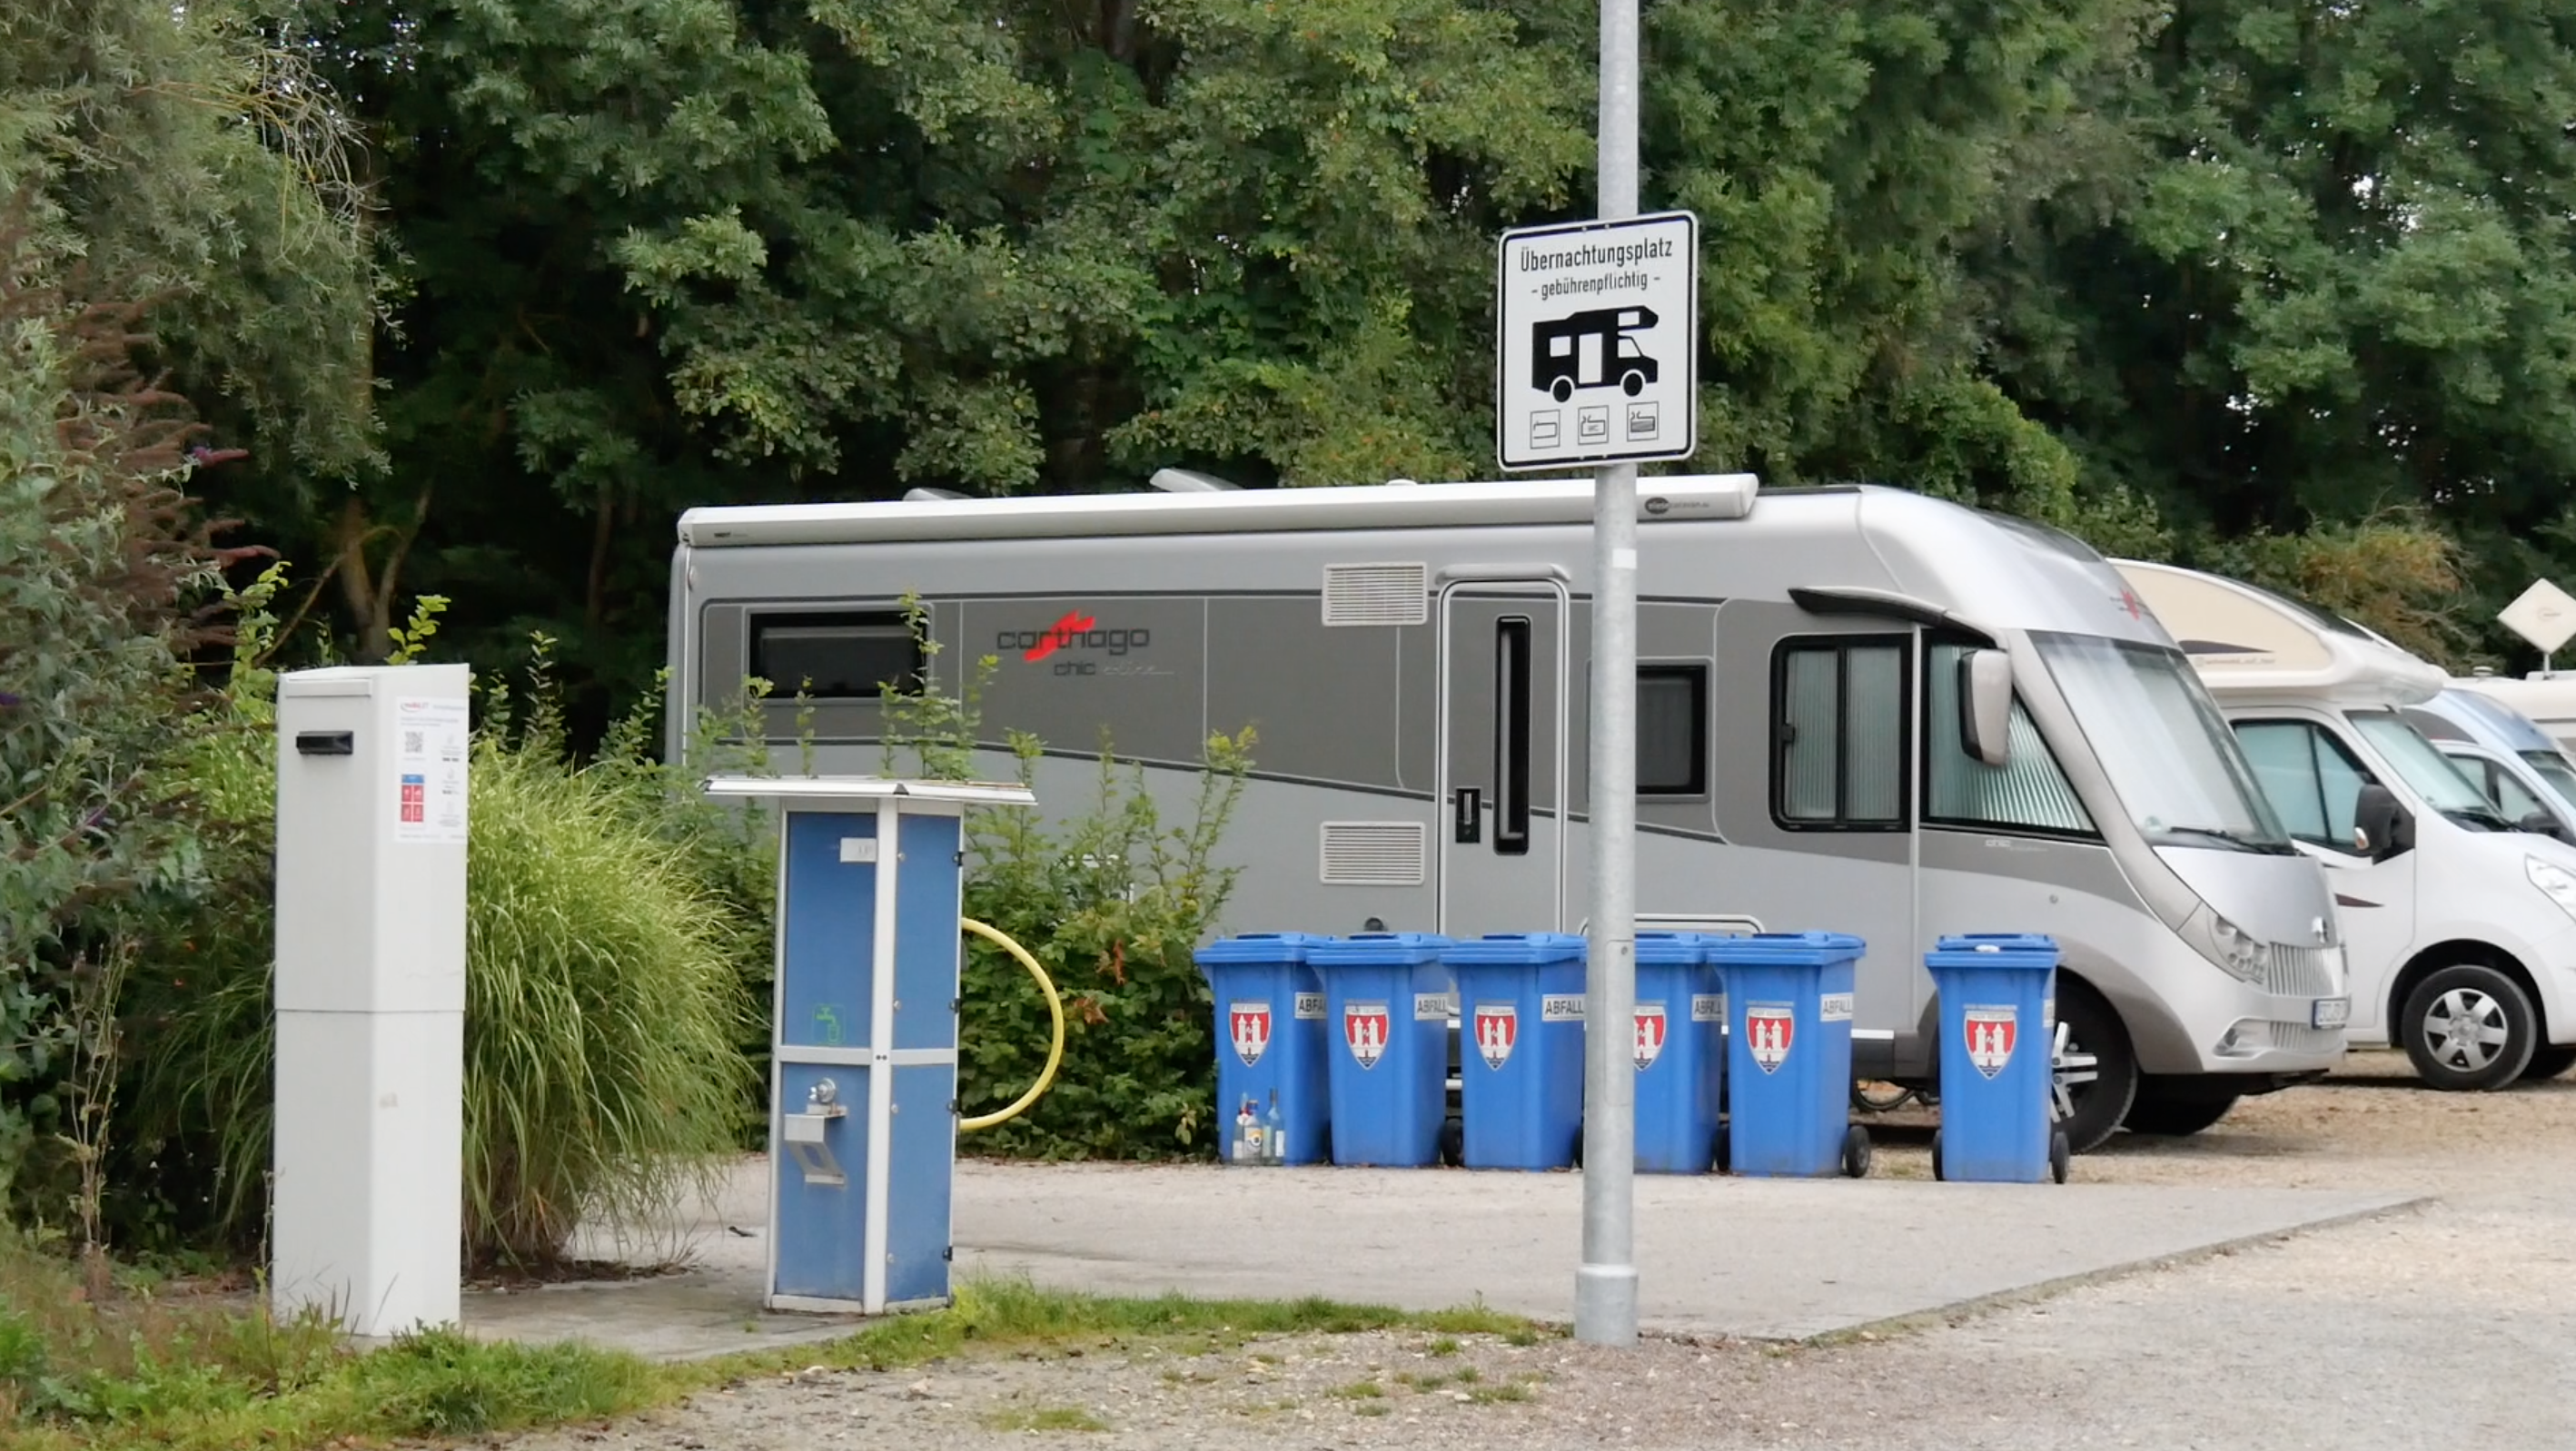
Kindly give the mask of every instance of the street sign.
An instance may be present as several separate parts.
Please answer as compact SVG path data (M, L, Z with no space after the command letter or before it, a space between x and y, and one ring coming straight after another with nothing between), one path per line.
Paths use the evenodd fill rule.
M2545 579L2534 583L2499 614L2497 619L2535 646L2547 657L2576 635L2576 598Z
M1696 216L1675 211L1622 220L1527 228L1504 233L1498 252L1496 415L1498 459L1503 470L1688 458L1696 451L1698 258Z

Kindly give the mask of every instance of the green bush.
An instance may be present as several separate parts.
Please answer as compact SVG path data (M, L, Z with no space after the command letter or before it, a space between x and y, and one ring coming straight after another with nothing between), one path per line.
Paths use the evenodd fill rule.
M468 884L466 1063L466 1223L469 1252L481 1261L540 1262L558 1257L577 1222L594 1214L620 1230L641 1228L733 1146L752 1074L739 1049L749 1015L740 967L767 927L703 885L701 860L757 850L663 771L624 752L644 728L629 723L611 737L618 753L583 765L571 760L544 670L541 639L538 684L523 720L504 689L486 687L473 764ZM265 592L246 593L242 657L222 705L195 721L177 760L219 856L209 874L228 888L158 920L155 951L128 987L125 1185L158 1185L159 1209L182 1231L207 1227L242 1246L258 1234L269 1153L271 1055L269 819L273 811L271 675L255 666L270 627Z
M1212 737L1189 821L1167 825L1139 766L1120 766L1104 738L1095 798L1078 811L1061 802L970 812L964 912L1013 936L1039 960L1062 994L1068 1029L1064 1060L1051 1089L1020 1118L961 1138L962 1152L1052 1158L1158 1158L1206 1154L1214 1142L1214 1043L1209 992L1192 959L1232 890L1236 871L1214 865L1215 849L1240 795L1254 739L1251 729ZM960 1112L968 1117L997 1110L1019 1097L1042 1070L1049 1043L1049 1014L1022 966L996 947L970 936L961 992ZM960 695L889 696L885 772L954 779L969 774L981 727L981 688L999 662L988 655L967 675ZM1017 732L1010 738L1026 781L1042 747L1036 739ZM916 603L914 630L926 653L938 648Z
M84 1040L67 1002L81 967L121 952L125 912L139 899L184 885L197 861L193 843L154 799L152 765L173 717L185 713L192 686L182 662L208 625L193 609L220 560L177 487L189 471L185 409L138 377L129 365L140 309L82 304L53 282L68 259L10 221L0 219L0 1205L40 1144L87 1153L77 1105L66 1102L64 1079ZM16 1185L20 1199L40 1193L55 1212L54 1186Z

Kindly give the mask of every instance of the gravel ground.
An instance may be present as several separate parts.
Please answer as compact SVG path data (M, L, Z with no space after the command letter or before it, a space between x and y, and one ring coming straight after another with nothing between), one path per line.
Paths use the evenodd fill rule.
M517 1438L513 1451L630 1447L661 1451L850 1446L1181 1448L1579 1447L1614 1438L1625 1447L2275 1447L2576 1446L2576 1083L2549 1083L2495 1096L2437 1095L2412 1087L2402 1057L2369 1053L2325 1083L2244 1103L2219 1127L2188 1141L2122 1140L2077 1162L2082 1176L2099 1181L2389 1188L2440 1194L2429 1207L2078 1287L2055 1297L1820 1346L1651 1339L1632 1352L1412 1332L1271 1340L1208 1355L1107 1347L1074 1358L958 1361L895 1374L819 1373L739 1385L635 1422ZM1881 1172L1904 1172L1926 1153L1899 1115L1884 1125Z

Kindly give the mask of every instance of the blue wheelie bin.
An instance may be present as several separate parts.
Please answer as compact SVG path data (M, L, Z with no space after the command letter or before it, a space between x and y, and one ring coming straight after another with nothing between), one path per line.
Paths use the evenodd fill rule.
M2054 976L2059 950L2048 936L1989 934L1940 938L1925 960L1936 981L1940 1005L1939 1067L1941 1126L1932 1143L1935 1178L1958 1181L2033 1183L2066 1180L2070 1156L2067 1136L2053 1121Z
M1721 1095L1726 1062L1725 997L1707 954L1713 938L1694 933L1641 932L1637 935L1633 1056L1636 1063L1634 1165L1639 1172L1707 1173L1717 1156Z
M1459 992L1462 1159L1466 1168L1540 1170L1571 1167L1580 1136L1583 1104L1585 938L1568 934L1493 934L1455 942L1442 955Z
M1729 1033L1728 1068L1729 1121L1722 1166L1736 1173L1770 1177L1864 1176L1871 1160L1867 1131L1849 1122L1854 968L1864 942L1847 933L1725 935L1711 940L1708 951L1723 980Z
M1258 933L1221 939L1198 950L1194 959L1209 982L1213 1003L1217 1069L1217 1120L1221 1157L1232 1140L1229 1130L1241 1105L1248 1101L1266 1133L1275 1107L1282 1147L1275 1161L1292 1165L1324 1162L1330 1113L1327 1078L1324 994L1305 958L1310 946L1332 939L1304 933Z
M1325 995L1332 1160L1337 1165L1425 1166L1436 1162L1445 1113L1448 1024L1453 1011L1449 974L1441 959L1452 940L1436 934L1373 933L1315 942L1306 951Z

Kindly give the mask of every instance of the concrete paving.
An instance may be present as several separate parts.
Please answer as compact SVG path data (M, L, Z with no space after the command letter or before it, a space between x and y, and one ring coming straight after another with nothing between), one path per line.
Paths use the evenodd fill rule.
M1310 1295L1428 1310L1475 1302L1549 1321L1569 1320L1581 1228L1578 1175L1315 1169L1233 1170L1209 1166L967 1164L958 1173L954 1230L960 1274L1023 1274L1044 1287L1104 1293L1283 1298ZM1920 1180L1772 1181L1720 1177L1638 1178L1636 1225L1642 1321L1653 1331L1800 1340L1936 1313L2420 1203L2405 1192L2089 1183L2077 1182L2062 1186L1951 1185ZM654 1258L685 1245L692 1269L647 1280L468 1295L465 1327L479 1334L531 1340L574 1338L676 1359L838 1336L854 1327L849 1319L767 1314L758 1309L765 1263L766 1163L738 1163L719 1195L652 1240ZM588 1253L618 1258L619 1246L594 1238Z

